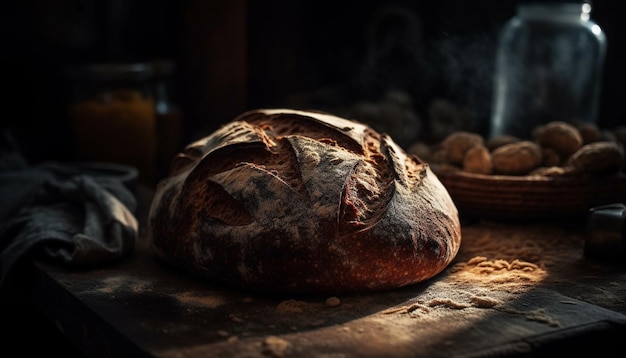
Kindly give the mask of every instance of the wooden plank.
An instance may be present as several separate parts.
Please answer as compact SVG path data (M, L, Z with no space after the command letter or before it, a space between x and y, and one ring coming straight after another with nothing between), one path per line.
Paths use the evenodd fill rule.
M274 295L234 290L183 274L159 262L151 253L144 228L134 256L110 266L76 270L43 263L34 266L31 296L70 339L91 356L142 355L169 357L189 356L304 357L332 356L353 357L398 357L503 356L538 355L560 349L566 352L588 337L605 338L603 345L623 354L620 340L626 328L626 266L622 263L588 261L582 255L584 232L579 224L519 224L491 222L463 226L463 243L457 258L444 272L429 281L396 290L366 294L340 295L340 305L327 305L327 297Z

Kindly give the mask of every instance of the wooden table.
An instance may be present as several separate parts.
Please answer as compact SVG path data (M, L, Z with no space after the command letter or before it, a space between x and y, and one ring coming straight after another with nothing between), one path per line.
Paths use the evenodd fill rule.
M271 296L250 292L236 291L182 274L157 261L150 250L143 223L136 252L131 257L105 267L78 270L40 262L33 265L26 294L78 348L90 356L231 357L482 357L515 356L534 357L580 353L582 349L604 350L615 356L626 356L626 264L587 260L583 255L584 227L580 222L529 223L480 221L464 224L461 252L444 272L427 282L387 292L338 296L339 305L324 297ZM144 199L142 215L149 203Z

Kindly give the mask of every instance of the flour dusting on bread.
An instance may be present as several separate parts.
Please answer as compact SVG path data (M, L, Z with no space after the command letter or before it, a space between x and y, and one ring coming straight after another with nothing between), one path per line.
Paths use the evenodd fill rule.
M207 278L233 286L277 292L326 293L369 291L395 288L423 281L437 274L452 261L459 249L461 233L457 210L446 190L427 165L414 155L407 155L388 135L378 133L362 123L324 113L280 109L247 111L207 137L190 144L173 160L171 174L160 182L149 214L154 251L165 261Z

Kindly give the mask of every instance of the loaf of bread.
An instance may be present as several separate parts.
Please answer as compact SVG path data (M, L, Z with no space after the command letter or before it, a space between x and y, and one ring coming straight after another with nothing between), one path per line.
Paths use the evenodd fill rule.
M461 229L457 210L447 191L427 165L414 155L408 155L385 134L379 134L364 124L324 113L283 109L247 111L208 136L187 146L172 162L171 173L158 184L150 211L149 228L156 255L173 266L204 278L233 287L279 293L328 294L375 291L396 288L426 280L441 272L457 254L461 241Z

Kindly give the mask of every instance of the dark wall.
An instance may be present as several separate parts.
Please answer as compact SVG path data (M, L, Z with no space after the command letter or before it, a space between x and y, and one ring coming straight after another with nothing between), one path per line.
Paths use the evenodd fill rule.
M470 109L471 114L464 118L466 128L483 133L487 132L491 108L492 79L498 35L505 22L514 15L518 1L461 1L455 0L433 1L365 1L360 6L334 1L297 2L285 7L283 2L267 0L250 4L250 88L249 102L252 107L277 106L284 105L308 107L336 112L349 103L358 103L363 100L378 101L389 88L397 88L411 95L413 108L423 122L428 122L429 110L434 100L443 98ZM606 0L594 2L593 18L604 28L609 44L602 86L600 125L610 127L626 123L626 111L621 104L623 83L626 79L623 63L626 28L618 18L617 3ZM428 133L428 128L422 126L421 131Z
M622 12L620 2L607 0L595 0L594 7L593 18L603 29L607 37L608 45L602 86L599 122L608 127L626 125L626 107L624 104L624 87L626 83L626 68L624 65L626 62L626 22L618 18Z
M360 99L376 99L390 87L400 88L411 95L416 113L425 118L432 98L446 98L470 107L479 126L489 117L494 51L498 30L514 13L516 1L373 1L350 2L321 0L289 1L267 0L254 1L148 0L23 0L5 2L0 18L2 89L0 100L3 127L11 127L31 161L73 157L71 132L65 116L69 84L62 73L68 63L169 58L178 62L179 100L185 113L186 139L208 132L246 109L271 106L305 106L329 109ZM626 32L616 1L595 0L593 17L605 30L609 44L602 90L601 124L609 127L626 122L626 111L622 105Z
M249 14L250 38L250 106L255 107L287 105L291 107L313 108L346 115L364 102L383 103L390 90L398 91L410 97L412 116L419 116L424 123L419 130L424 131L430 103L435 98L445 98L472 108L475 112L476 129L484 125L490 106L491 76L497 31L512 12L513 5L509 3L488 1L397 1L367 1L355 6L347 2L322 1L297 3L286 9L279 0L250 4ZM351 106L342 113L342 107Z

